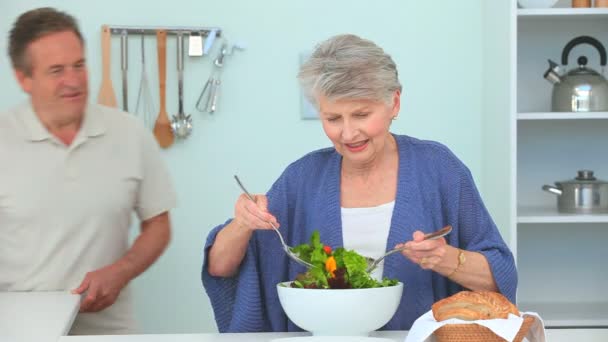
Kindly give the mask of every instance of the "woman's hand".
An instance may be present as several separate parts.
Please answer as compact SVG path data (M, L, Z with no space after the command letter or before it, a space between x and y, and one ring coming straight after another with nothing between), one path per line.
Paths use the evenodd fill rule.
M500 291L497 285L485 255L479 252L464 250L448 245L444 237L436 240L424 240L424 233L420 231L416 231L413 235L413 240L406 243L397 245L396 247L406 246L406 247L401 253L410 260L419 265L423 269L431 270L448 278L452 281L459 284L465 288L475 291ZM466 262L460 264L459 259L459 253L463 253L466 257Z
M399 244L394 247L401 247L405 245L405 249L401 253L410 260L415 263L420 265L421 268L425 269L432 270L442 261L446 254L446 241L444 237L434 240L424 240L425 233L416 230L413 235L413 240L403 244Z
M258 229L273 229L272 225L278 228L279 224L276 218L268 212L268 198L264 195L253 195L255 202L250 199L246 194L241 194L235 204L235 214L233 220L221 230L217 235L214 243L209 251L208 266L208 271L210 275L218 277L231 277L236 273L245 255L249 241L254 231Z
M268 204L268 198L264 195L253 195L255 202L251 201L246 194L241 194L235 205L235 211L234 222L242 229L254 230L257 229L273 229L272 225L278 229L279 225L277 220L273 215L269 213L267 208Z

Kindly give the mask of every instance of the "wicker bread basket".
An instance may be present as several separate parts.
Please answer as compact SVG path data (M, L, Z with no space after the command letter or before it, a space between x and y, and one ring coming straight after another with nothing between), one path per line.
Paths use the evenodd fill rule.
M495 334L489 329L483 326L476 324L447 324L436 330L434 333L438 342L505 342L505 340ZM524 316L524 321L518 333L513 341L516 342L521 342L528 332L534 321L534 316Z

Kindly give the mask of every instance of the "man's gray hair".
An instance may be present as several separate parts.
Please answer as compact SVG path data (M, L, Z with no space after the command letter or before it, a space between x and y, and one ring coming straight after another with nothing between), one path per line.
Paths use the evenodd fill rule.
M394 91L401 91L402 87L399 81L396 65L391 56L373 42L351 34L345 34L332 37L318 45L310 57L300 68L298 79L305 96L318 108L317 97L322 96L332 100L345 99L362 99L382 101L390 105Z

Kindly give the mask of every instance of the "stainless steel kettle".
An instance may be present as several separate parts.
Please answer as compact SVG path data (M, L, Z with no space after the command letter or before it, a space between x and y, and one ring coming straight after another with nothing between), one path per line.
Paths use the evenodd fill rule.
M557 112L577 112L608 111L608 82L601 74L586 66L588 61L587 56L581 56L577 59L578 67L571 70L566 75L560 75L558 64L549 59L549 69L544 73L544 78L553 84L552 101L552 111ZM602 68L606 66L607 60L606 50L602 44L597 40L589 36L581 36L571 40L564 48L562 52L562 65L567 67L569 53L576 46L582 44L589 44L596 48L600 55L600 63Z
M591 170L579 170L578 175L575 179L557 182L555 182L555 186L545 185L541 188L546 191L554 194L558 196L558 211L564 213L592 214L599 213L608 213L608 182L596 179Z

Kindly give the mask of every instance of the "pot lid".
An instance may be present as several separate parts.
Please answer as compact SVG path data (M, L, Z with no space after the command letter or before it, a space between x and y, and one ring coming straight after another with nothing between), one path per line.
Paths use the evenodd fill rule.
M573 179L558 182L564 184L603 184L608 183L608 182L601 180L597 179L594 175L594 172L591 170L580 170L577 172L577 176Z

